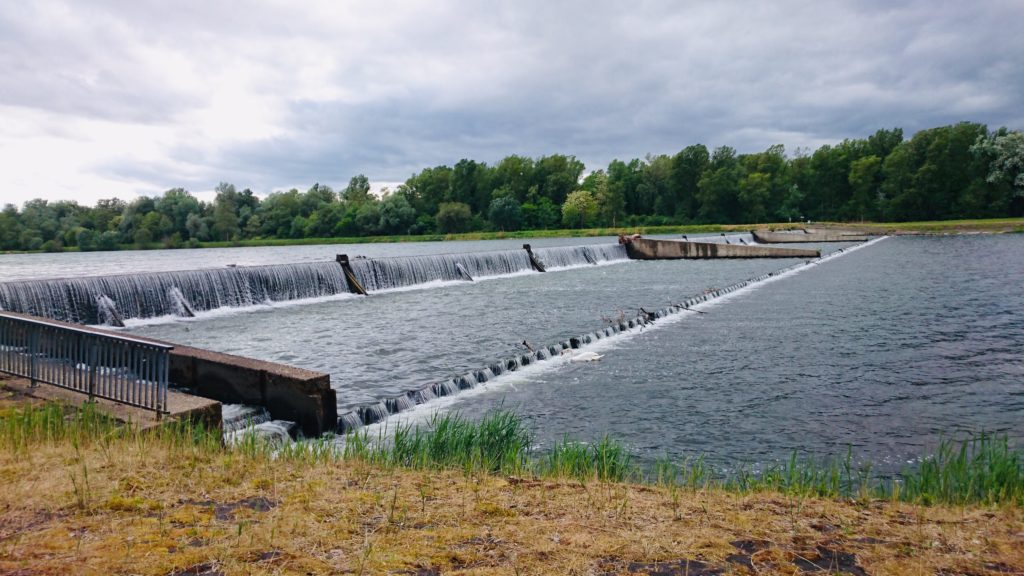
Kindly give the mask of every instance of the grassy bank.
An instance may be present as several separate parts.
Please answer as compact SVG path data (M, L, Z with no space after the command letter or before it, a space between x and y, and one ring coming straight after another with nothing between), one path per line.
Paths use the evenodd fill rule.
M699 472L699 464L671 469L664 462L641 474L620 444L609 439L590 445L566 442L546 454L531 454L529 433L518 418L503 412L476 423L450 417L436 421L432 432L407 427L383 445L359 435L340 452L324 441L276 451L252 437L229 449L203 429L179 424L146 435L118 427L93 411L69 412L55 405L0 409L0 573L39 574L92 573L193 574L204 573L503 574L682 573L718 568L739 573L845 569L851 573L986 573L1024 570L1024 510L1019 499L1019 477L1001 490L971 455L962 460L954 446L934 475L940 483L989 486L979 498L961 490L927 499L889 493L884 500L862 492L854 498L838 497L807 474L830 476L834 470L795 462L754 482L723 484ZM996 447L1001 469L1007 474L1010 456ZM949 501L999 501L995 504L947 505Z

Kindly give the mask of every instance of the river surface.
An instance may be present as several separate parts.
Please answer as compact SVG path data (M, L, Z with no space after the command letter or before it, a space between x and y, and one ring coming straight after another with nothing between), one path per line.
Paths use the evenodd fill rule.
M525 352L524 342L544 348L671 303L788 267L797 269L700 305L701 313L683 312L584 347L605 356L597 363L571 363L560 357L500 376L458 395L432 400L389 420L423 421L436 412L458 411L473 418L497 407L512 408L528 419L541 448L567 435L586 442L607 434L626 443L641 459L705 456L724 467L743 462L755 467L788 457L794 449L821 456L846 453L847 448L883 467L896 468L934 447L941 435L1002 431L1019 443L1024 431L1024 235L893 238L866 245L842 244L811 245L826 252L845 251L814 266L803 266L803 260L614 261L465 282L440 282L357 297L348 293L312 300L203 312L193 319L165 318L129 321L127 331L179 343L291 364L331 374L341 412L479 369ZM526 241L536 247L612 243L612 238L380 244L41 255L0 255L2 280L334 260L334 255L403 256L518 248Z

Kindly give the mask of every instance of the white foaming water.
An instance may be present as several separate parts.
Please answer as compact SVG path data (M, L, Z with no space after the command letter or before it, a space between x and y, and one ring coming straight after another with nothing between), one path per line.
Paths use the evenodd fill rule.
M332 295L292 300L274 301L265 301L257 305L241 306L227 306L208 310L194 311L194 317L185 317L172 314L148 318L139 318L125 319L124 323L126 329L171 323L179 323L200 322L206 320L239 314L256 313L270 309L280 309L301 306L306 306L320 303L347 300L362 297L355 294L346 292Z

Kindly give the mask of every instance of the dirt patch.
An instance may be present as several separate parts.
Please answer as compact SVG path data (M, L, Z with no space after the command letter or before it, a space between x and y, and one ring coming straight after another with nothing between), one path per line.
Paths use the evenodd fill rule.
M215 562L208 562L194 565L180 570L173 571L168 573L167 576L225 576L223 572L219 570L219 565Z
M700 561L687 559L669 561L659 562L627 562L612 560L606 560L600 566L604 576L614 576L624 574L650 576L713 576L725 573L724 568L714 566Z
M182 504L188 504L196 506L208 507L212 507L214 511L214 518L220 521L235 521L238 510L247 509L256 512L267 512L275 507L277 503L265 497L259 496L244 499L228 503L219 503L209 500L198 501L194 500L188 500L182 501Z

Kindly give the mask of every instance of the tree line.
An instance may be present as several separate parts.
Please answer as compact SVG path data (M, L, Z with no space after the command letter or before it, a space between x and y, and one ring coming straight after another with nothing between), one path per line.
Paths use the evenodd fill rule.
M511 155L492 165L467 159L422 170L394 189L374 195L365 175L354 176L343 190L316 183L304 192L295 189L274 192L261 199L250 190L221 182L212 203L201 201L183 188L170 189L159 196L101 200L90 208L71 201L30 200L20 208L7 203L0 214L0 250L113 250L125 245L197 246L200 242L276 238L316 238L447 233L489 230L551 229L602 226L621 227L708 223L727 224L804 221L901 221L1024 216L1024 133L1001 128L992 132L983 124L965 122L918 132L907 141L901 129L880 129L871 136L788 155L781 144L761 152L741 155L727 145L710 150L703 144L688 145L676 154L612 161L607 167L587 173L584 164L574 157L558 154L536 158Z

